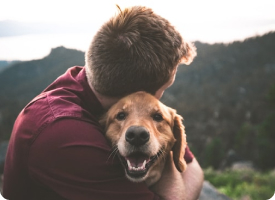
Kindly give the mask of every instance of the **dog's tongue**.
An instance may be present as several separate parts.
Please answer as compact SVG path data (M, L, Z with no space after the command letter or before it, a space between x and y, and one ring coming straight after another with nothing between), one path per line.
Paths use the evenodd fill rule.
M138 155L133 155L126 157L127 162L129 161L132 167L142 167L144 164L145 161L145 165L149 160L150 158L148 156L141 154L136 154Z

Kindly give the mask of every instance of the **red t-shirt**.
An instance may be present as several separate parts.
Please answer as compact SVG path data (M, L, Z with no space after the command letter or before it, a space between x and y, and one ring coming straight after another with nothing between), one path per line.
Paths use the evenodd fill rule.
M144 183L133 183L128 180L117 156L111 154L112 150L104 136L101 127L98 122L98 118L103 112L103 108L88 85L84 67L74 67L69 69L33 100L22 110L15 122L8 148L4 171L3 196L10 200L59 200L63 199L72 200L134 200L159 199L158 196L149 190ZM187 147L185 158L187 162L192 162L193 156Z

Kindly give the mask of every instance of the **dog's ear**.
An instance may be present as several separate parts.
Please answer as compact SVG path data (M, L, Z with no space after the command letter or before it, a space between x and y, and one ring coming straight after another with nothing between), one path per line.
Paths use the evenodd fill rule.
M104 131L107 131L104 129L106 129L109 122L108 114L106 113L100 117L99 122L102 127L103 127Z
M174 114L174 120L173 133L176 140L176 141L172 149L173 153L173 159L176 167L179 172L183 172L186 169L187 165L184 159L185 149L187 144L186 140L186 136L183 124L182 123L183 118L179 115L178 114Z

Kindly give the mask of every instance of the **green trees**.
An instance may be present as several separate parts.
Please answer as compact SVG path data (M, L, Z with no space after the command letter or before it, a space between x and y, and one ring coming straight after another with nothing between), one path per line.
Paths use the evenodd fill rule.
M268 114L261 122L257 124L253 124L248 122L243 123L240 129L235 136L234 147L236 151L241 153L242 157L243 157L254 162L257 167L264 170L266 169L270 169L274 168L275 164L274 154L275 150L275 91L275 83L269 90L265 100L269 102L269 109L270 109Z
M270 168L272 164L264 163L262 159L266 159L259 154L269 155L268 152L272 150L269 146L273 146L272 142L271 135L275 133L275 129L272 125L272 113L275 106L271 106L267 98L274 101L274 90L270 89L275 79L275 33L273 32L262 36L251 38L241 42L235 42L228 44L215 44L211 45L198 42L196 44L198 55L190 66L179 66L175 84L164 93L163 102L176 109L183 116L186 129L188 143L196 150L196 157L203 166L218 166L217 162L221 164L224 158L216 154L205 152L210 152L220 146L220 150L227 154L230 150L234 150L242 159L253 161L256 166L261 168L265 165L266 167ZM205 158L212 155L216 158Z
M275 101L275 83L270 89L267 98L270 104L270 112L268 116L266 117L264 121L257 126L257 137L256 141L257 141L258 154L256 162L257 162L260 168L266 169L271 168L275 166L275 161L274 157L275 149Z

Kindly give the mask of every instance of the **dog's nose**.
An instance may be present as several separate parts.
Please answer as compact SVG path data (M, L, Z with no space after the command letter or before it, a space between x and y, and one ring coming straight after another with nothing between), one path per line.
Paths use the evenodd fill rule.
M126 133L125 137L126 141L135 146L139 146L143 145L149 141L150 135L147 129L141 126L130 126L126 132Z

